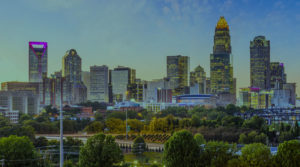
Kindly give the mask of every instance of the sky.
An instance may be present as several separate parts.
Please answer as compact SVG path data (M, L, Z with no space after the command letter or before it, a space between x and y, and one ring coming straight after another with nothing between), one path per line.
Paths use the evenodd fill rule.
M91 65L107 65L112 69L119 65L127 66L136 69L138 78L145 80L159 79L166 76L166 56L173 55L182 55L190 57L190 69L192 70L198 65L202 65L209 77L209 58L212 51L215 26L220 16L224 16L228 23L230 28L234 75L237 79L237 88L248 87L250 82L250 53L249 48L250 42L256 35L264 35L271 42L271 61L284 62L288 82L295 82L300 86L300 1L296 0L12 0L1 0L0 5L0 82L11 81L28 81L28 41L48 41L48 74L61 70L62 58L68 49L75 48L82 59L82 67L84 71L88 71ZM296 91L300 96L300 87Z

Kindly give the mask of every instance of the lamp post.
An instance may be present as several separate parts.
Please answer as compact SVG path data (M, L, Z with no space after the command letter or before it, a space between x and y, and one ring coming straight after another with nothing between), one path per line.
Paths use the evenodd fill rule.
M128 140L128 133L127 120L127 109L126 111L126 140Z
M63 167L64 162L64 158L63 145L63 118L62 103L62 98L60 101L60 167Z

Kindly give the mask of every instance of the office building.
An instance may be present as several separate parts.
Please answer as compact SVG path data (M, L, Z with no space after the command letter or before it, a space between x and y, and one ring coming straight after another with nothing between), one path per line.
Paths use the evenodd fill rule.
M91 66L90 69L90 89L89 96L91 101L96 102L108 102L109 100L109 77L109 70L107 66L103 65L104 66Z
M47 105L51 105L56 107L60 106L60 103L64 101L63 96L64 98L64 91L67 85L66 86L65 78L62 77L61 72L56 72L49 77L43 79L43 93L42 104Z
M82 81L86 87L87 89L87 100L91 100L90 97L90 71L82 71Z
M172 90L170 85L170 81L169 78L164 78L162 79L156 79L151 81L147 81L146 96L144 102L148 102L152 103L156 102L155 103L159 101L158 97L157 92L159 89L170 89Z
M26 114L35 115L39 114L40 110L40 104L39 95L32 93L34 92L26 91L0 91L0 106L6 108L10 112L14 111L18 111L19 113Z
M206 94L206 73L203 68L199 65L193 70L195 71L190 72L190 94Z
M1 90L4 91L29 91L34 93L35 94L39 95L40 90L39 89L39 83L35 82L20 82L15 81L11 82L5 82L1 83Z
M118 66L118 67L111 71L110 76L111 77L110 79L112 92L113 102L121 102L126 100L127 99L128 91L127 89L129 84L134 84L135 82L136 71L135 70L128 67Z
M47 42L29 42L29 82L42 82L43 77L47 77L47 63L48 55L47 53L48 49Z
M283 63L275 62L271 62L270 65L270 88L275 88L276 81L277 82L279 82L279 88L281 89L283 88L283 84L286 84L286 76L285 72L284 65Z
M270 41L268 40L263 36L256 36L253 41L250 42L250 82L251 87L257 87L263 89L269 89L270 87Z
M235 91L233 73L233 69L231 61L231 46L229 28L227 22L223 16L221 16L217 24L215 29L214 42L213 52L210 56L210 93L215 94L220 94L224 95L225 94L229 94L230 97L228 103L235 103Z
M143 102L145 100L146 92L147 84L146 86L146 81L141 81L140 79L136 79L136 81L134 83L130 84L127 85L127 100L131 100L131 101L133 100L137 102Z
M296 94L296 83L286 83L284 84L283 85L283 90L287 90L288 91L290 95L289 100L289 104L294 105L295 107L296 103L296 97L297 99Z
M68 50L62 60L62 75L65 79L66 85L64 92L64 103L67 104L78 104L86 101L87 97L87 89L81 79L82 72L81 59L79 55L77 53L75 49L70 49L72 50Z
M167 78L169 78L170 82L170 87L173 91L173 95L177 95L184 94L186 93L186 89L189 85L190 81L189 83L190 76L189 78L189 64L190 64L189 60L190 60L188 56L184 56L178 55L176 56L167 56Z

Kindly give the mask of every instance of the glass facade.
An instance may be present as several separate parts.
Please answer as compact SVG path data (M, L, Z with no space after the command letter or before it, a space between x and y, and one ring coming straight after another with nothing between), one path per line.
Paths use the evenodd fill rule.
M47 49L48 51L47 43L45 42L29 42L29 82L42 82L43 77L47 77Z
M82 64L80 56L77 53L75 49L70 49L72 50L68 50L62 60L62 77L64 77L66 83L64 87L64 103L69 104L77 104L83 102L85 102L87 97L87 89L81 79L82 66L80 65Z
M233 77L233 68L231 64L231 42L230 38L229 27L224 17L220 17L215 29L214 43L213 52L210 56L210 93L217 94L221 94L228 93L232 95L232 97L231 101L234 100L235 102L235 87L234 83L235 81Z
M109 92L108 88L109 80L109 70L107 66L103 65L104 66L91 66L90 69L90 89L89 96L91 101L104 102L108 102L109 98Z
M279 86L277 89L281 89L283 88L283 84L287 83L286 82L286 76L284 68L284 64L283 63L275 62L271 62L270 65L270 87L272 88L276 88L276 82L278 82Z
M253 41L250 42L250 77L251 87L257 87L263 89L269 89L270 87L270 41L265 38L264 36L256 36Z
M175 56L167 56L167 78L169 78L170 82L170 88L173 89L173 95L176 95L185 94L185 88L189 86L190 81L188 80L190 79L189 74L190 74L189 69L189 60L190 60L188 56L184 56L179 55Z

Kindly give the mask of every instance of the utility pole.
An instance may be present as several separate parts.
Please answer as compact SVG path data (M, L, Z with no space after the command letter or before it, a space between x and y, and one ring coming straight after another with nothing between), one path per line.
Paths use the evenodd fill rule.
M128 131L127 128L128 130L127 125L127 109L126 111L126 140L128 140Z
M4 167L5 163L4 165L5 161L5 159L1 159L0 162L1 160L1 166Z
M63 118L62 103L62 96L60 99L60 167L63 167L64 162L64 158L63 145Z

